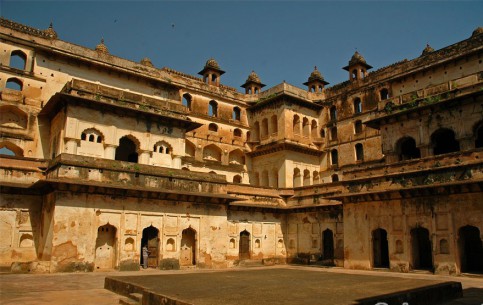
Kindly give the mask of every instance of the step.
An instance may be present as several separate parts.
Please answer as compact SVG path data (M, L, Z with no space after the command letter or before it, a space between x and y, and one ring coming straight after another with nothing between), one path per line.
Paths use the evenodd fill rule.
M140 305L141 303L130 298L126 297L121 297L119 300L119 304L122 305Z

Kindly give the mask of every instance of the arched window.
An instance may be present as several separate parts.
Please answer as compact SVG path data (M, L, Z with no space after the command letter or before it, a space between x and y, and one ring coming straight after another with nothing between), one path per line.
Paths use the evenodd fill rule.
M320 136L321 138L325 138L325 129L323 128L321 128L320 132Z
M305 116L303 119L303 136L305 137L309 137L310 133L310 126L309 121Z
M244 165L245 163L245 157L243 152L239 149L236 149L230 152L228 157L229 159L229 164Z
M453 130L445 128L440 128L434 132L431 136L431 141L433 149L433 155L437 155L443 154L460 151L460 147L459 143L455 138L455 134Z
M221 160L222 153L221 149L217 146L213 144L211 144L203 148L203 159L208 160L216 161L220 162Z
M294 187L298 187L302 185L302 179L300 171L300 169L296 168L295 167L293 174L293 185Z
M352 72L352 78L355 80L359 79L358 78L357 74L358 74L356 69L355 68Z
M21 148L14 144L10 142L0 142L0 155L17 156L23 157L23 151Z
M208 115L212 117L217 117L218 115L218 103L216 101L212 100L209 103Z
M242 133L241 129L237 128L235 129L234 129L233 133L235 137L242 137Z
M135 138L132 136L123 136L119 141L119 145L116 149L115 156L115 160L125 161L130 162L137 163L138 161L138 155L137 151L139 146L139 141Z
M26 67L27 55L23 52L19 50L16 50L11 53L11 54L9 67L20 70L26 70Z
M218 127L217 124L213 123L210 123L208 127L209 131L216 132L218 131Z
M22 91L23 87L23 85L22 81L16 78L9 78L6 83L6 88L18 91Z
M310 174L310 172L307 168L305 171L304 169L303 184L305 186L306 186L310 185L311 181L309 180L311 179Z
M0 126L3 127L19 129L26 129L28 121L28 114L18 108L19 107L9 105L5 105L0 107Z
M331 150L331 165L337 165L338 163L338 151L336 149L332 149L334 150Z
M357 114L362 112L362 103L360 98L358 97L354 99L353 104L354 109L354 113Z
M313 184L318 184L320 182L320 178L319 173L318 171L313 171Z
M337 119L337 110L336 106L332 106L331 108L330 106L330 120L332 121L336 121Z
M356 160L358 161L362 161L364 160L364 156L363 145L360 143L356 144L355 146Z
M182 105L186 107L191 111L192 109L192 98L190 94L186 93L183 95L182 104Z
M196 146L191 142L187 140L186 139L185 146L185 155L191 157L195 157Z
M278 132L278 124L277 115L272 115L271 118L270 128L270 132L273 134Z
M312 120L311 125L311 137L313 138L317 138L317 131L318 129L317 122L316 120Z
M479 148L483 147L483 122L480 122L477 126L476 124L475 133L475 148Z
M385 100L389 98L389 93L388 89L384 88L380 90L380 98L381 100Z
M242 183L242 177L239 175L235 175L233 178L233 183L237 183L238 184Z
M240 121L241 117L241 111L239 107L235 107L233 108L232 119L236 121Z
M103 141L103 136L98 130L93 128L91 128L84 130L81 134L81 140L84 141L98 143L102 143Z
M330 130L331 141L332 140L337 140L337 127L332 127Z
M300 127L301 129L300 122L300 117L298 115L294 115L293 122L293 133L296 135L300 135Z
M359 120L358 120L354 122L354 133L357 134L362 133L362 122Z
M398 140L398 141L396 145L396 150L399 157L399 161L409 160L414 159L420 158L421 156L419 148L416 147L416 143L414 139L411 137L405 137Z
M164 141L159 141L161 142L157 142L154 146L153 151L162 154L169 154L172 152L172 148L171 147L168 143Z
M268 137L268 120L269 119L265 118L262 120L261 129L261 139L264 139Z
M332 182L338 182L339 180L339 178L337 174L334 174L331 176Z
M251 136L250 139L251 140L255 141L255 142L260 140L260 125L258 121L257 120L254 124L253 134L250 134L253 136L253 140Z

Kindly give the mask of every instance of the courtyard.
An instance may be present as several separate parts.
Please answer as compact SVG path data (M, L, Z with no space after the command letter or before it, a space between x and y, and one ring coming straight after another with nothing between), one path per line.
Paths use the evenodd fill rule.
M323 268L299 266L276 266L272 267L259 267L218 270L178 270L166 271L151 269L132 272L104 272L48 274L1 274L0 279L0 304L23 304L27 305L40 304L89 304L104 305L119 304L119 300L122 296L104 288L105 277L142 288L187 304L265 304L355 304L374 297L378 298L390 294L416 290L423 287L433 286L446 282L461 282L464 294L462 299L448 301L444 303L457 305L472 304L480 304L483 299L483 278L476 276L467 276L455 277L418 273L409 273L405 274L381 271L369 271L347 270L340 268Z

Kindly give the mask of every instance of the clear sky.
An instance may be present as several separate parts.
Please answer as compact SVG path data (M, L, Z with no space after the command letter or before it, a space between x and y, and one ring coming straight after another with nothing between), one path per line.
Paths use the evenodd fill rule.
M2 17L40 29L46 29L52 21L60 39L93 49L103 37L111 54L137 62L144 57L149 57L155 66L160 68L166 66L185 73L196 75L203 67L207 59L214 57L226 73L222 78L222 83L238 88L245 81L251 70L255 70L266 85L273 86L284 80L301 88L316 65L327 81L333 85L348 79L348 73L342 69L357 49L375 69L385 66L405 58L410 59L418 57L427 43L438 49L468 38L474 29L483 25L483 1L428 1L424 2L408 1L335 2L323 1L132 1L18 1L0 0L0 13Z

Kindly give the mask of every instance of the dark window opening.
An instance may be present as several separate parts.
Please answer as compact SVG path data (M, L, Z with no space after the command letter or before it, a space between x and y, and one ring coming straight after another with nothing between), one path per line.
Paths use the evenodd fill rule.
M337 140L337 127L332 127L330 131L331 139L332 140Z
M323 251L322 255L324 260L332 260L334 257L334 245L333 232L329 229L327 229L323 231L323 238L322 242L323 246Z
M360 143L359 143L355 145L356 156L356 160L359 161L360 161L364 160L364 156L363 145Z
M363 125L362 127L362 122L360 120L356 120L358 121L355 121L354 126L354 130L355 134L357 134L362 133Z
M458 246L460 261L460 266L461 272L483 273L483 248L482 241L480 237L480 231L477 227L471 226L464 226L459 229L458 236Z
M81 140L85 140L84 141L88 138L87 137L86 133L82 133L81 136Z
M455 138L455 134L451 129L441 128L433 133L431 136L431 141L433 149L433 155L437 155L455 152L459 151L460 147L459 143Z
M339 178L337 174L334 174L331 176L332 182L338 182L339 180Z
M119 140L119 145L116 149L115 156L115 160L131 162L136 163L138 162L138 158L137 147L135 143L130 139L128 137L124 137Z
M385 100L389 98L389 93L388 89L384 88L380 91L380 98L381 100Z
M184 94L183 97L182 104L186 107L191 111L192 110L191 106L192 108L192 98L190 94Z
M331 164L333 165L337 165L338 163L338 151L335 149L334 148L331 152Z
M431 270L433 269L432 258L432 250L429 232L426 228L416 228L411 230L411 237L412 259L412 269L418 269Z
M334 121L337 120L337 110L335 106L332 106L330 109L330 120Z
M209 102L209 104L208 115L212 117L217 117L218 115L218 105L216 101L213 100Z
M232 117L232 119L236 121L240 121L241 117L241 112L240 108L236 107L234 107Z
M210 123L208 128L210 132L211 131L216 132L218 131L218 126L216 124L212 123Z
M95 138L93 134L92 134L90 135L89 136L89 142L94 142L94 138Z
M372 232L373 252L373 268L389 268L389 254L388 245L387 234L386 230L382 229L377 229Z
M409 160L414 159L420 158L421 156L419 148L416 147L416 143L414 139L410 137L406 137L398 141L397 150L399 157L399 161Z
M242 135L242 131L239 129L237 127L234 131L234 136L239 137L243 136Z
M475 143L475 148L479 148L483 147L483 123L479 123L481 124L476 128L475 134L476 138Z

